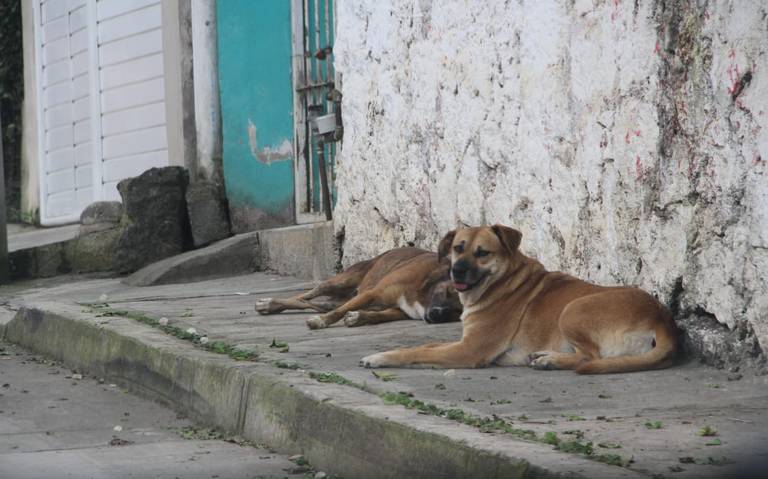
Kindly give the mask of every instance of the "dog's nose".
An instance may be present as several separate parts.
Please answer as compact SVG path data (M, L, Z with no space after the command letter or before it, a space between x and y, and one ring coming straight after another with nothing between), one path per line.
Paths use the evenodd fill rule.
M442 307L431 307L427 312L425 316L425 322L430 323L434 323L441 322L446 309Z
M464 278L469 269L469 265L466 261L460 260L453 265L451 270L453 279L456 280L460 280Z

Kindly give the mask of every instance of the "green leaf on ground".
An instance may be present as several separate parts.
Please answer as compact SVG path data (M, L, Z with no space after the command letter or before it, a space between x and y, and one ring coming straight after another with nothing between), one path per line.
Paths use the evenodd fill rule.
M598 446L602 448L611 449L618 449L623 447L619 444L610 442L601 442L603 443L598 443Z
M269 347L271 348L275 348L281 350L278 352L284 353L289 351L289 347L288 343L278 340L274 337Z
M650 430L655 430L662 429L663 425L661 421L648 421L645 423L645 427Z
M564 417L569 421L586 421L586 418L583 417L578 415L572 414L563 414L562 417Z
M372 374L379 379L385 382L393 381L398 379L398 378L397 374L389 372L372 371Z

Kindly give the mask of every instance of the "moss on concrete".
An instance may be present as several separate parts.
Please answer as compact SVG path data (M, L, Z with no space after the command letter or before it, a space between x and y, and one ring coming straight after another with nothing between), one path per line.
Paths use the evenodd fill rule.
M87 304L93 314L94 313L99 317L110 317L115 316L128 318L156 328L176 338L191 342L197 346L208 351L226 355L236 360L251 361L255 361L258 357L258 352L250 350L246 350L224 341L206 341L202 339L206 336L168 324L161 324L159 319L140 312L112 308L107 303Z

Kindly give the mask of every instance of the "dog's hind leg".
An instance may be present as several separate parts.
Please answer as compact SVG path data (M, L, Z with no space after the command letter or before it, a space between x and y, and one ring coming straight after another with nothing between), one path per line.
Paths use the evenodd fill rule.
M339 285L336 280L337 276L320 284L311 290L296 296L289 298L265 298L257 300L255 306L256 311L263 315L280 313L286 310L311 310L322 313L327 312L337 307L349 298L349 284ZM337 301L314 302L310 300L323 296L337 298Z
M528 364L534 369L542 370L563 369L574 369L581 364L589 359L590 357L578 351L571 353L564 353L553 351L539 351L528 355Z
M354 327L366 325L370 325L402 320L411 319L400 308L390 308L380 311L349 311L344 317L344 323L349 327Z
M344 317L348 312L357 311L374 303L378 297L374 290L370 290L359 294L336 309L322 315L313 316L307 320L306 324L311 329L321 329L329 326L335 323Z

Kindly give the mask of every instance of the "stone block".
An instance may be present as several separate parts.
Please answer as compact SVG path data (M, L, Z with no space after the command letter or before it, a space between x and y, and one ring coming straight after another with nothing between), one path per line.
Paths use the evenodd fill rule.
M115 201L101 201L92 203L85 208L81 215L80 220L81 225L89 225L101 223L113 223L115 224L119 222L123 213L123 208L122 203Z
M186 194L187 209L190 221L192 238L194 247L198 248L228 237L231 235L227 204L221 189L211 182L199 181L189 185Z
M122 273L134 271L146 265L164 258L178 254L188 249L192 243L185 198L186 189L189 181L187 172L181 167L153 168L136 177L121 181L117 186L124 204L124 213L120 225L121 232L117 244L114 267L116 271Z

